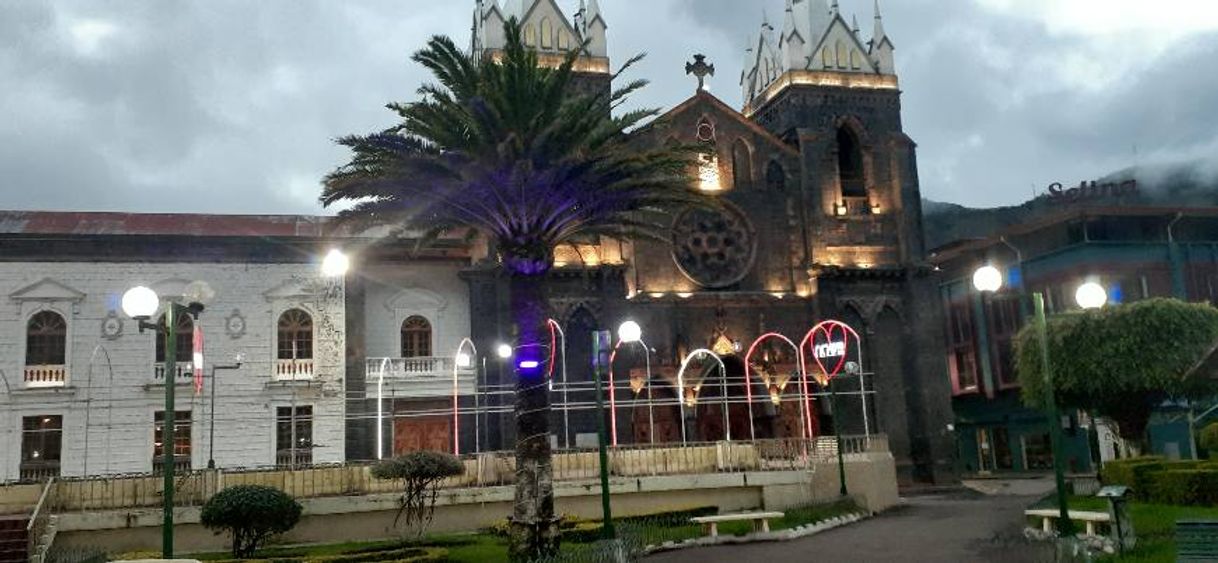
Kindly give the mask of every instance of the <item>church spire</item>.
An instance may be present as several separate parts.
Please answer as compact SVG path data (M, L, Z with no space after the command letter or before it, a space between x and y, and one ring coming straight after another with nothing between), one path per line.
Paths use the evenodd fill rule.
M794 15L793 0L786 0L786 6L784 12L784 23L782 35L782 38L785 43L796 30Z
M831 16L835 16L839 15L840 11L839 2L838 0L832 0L831 5Z
M874 21L875 21L872 42L873 48L877 48L883 40L887 38L883 24L882 16L880 8L879 0L875 0L874 14L875 12Z
M857 15L852 15L852 31L856 37L860 37L861 29L858 20Z
M589 0L586 17L588 22L592 22L594 19L599 18L604 22L599 5L598 0Z

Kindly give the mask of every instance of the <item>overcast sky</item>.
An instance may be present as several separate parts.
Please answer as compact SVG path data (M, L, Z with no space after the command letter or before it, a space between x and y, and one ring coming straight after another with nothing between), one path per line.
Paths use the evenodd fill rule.
M384 103L412 100L425 72L407 59L432 34L447 34L467 44L473 0L199 0L61 1L7 0L0 2L0 208L24 209L289 213L316 213L320 177L347 157L332 141L335 136L381 129L394 121ZM1218 167L1218 2L1209 0L882 0L886 29L896 45L906 131L918 142L922 191L928 198L977 206L1019 203L1052 181L1076 182L1136 164L1200 158ZM692 53L705 52L719 73L709 82L714 93L738 108L742 49L759 28L763 7L779 29L784 0L600 0L609 26L610 55L619 62L640 51L650 55L633 73L654 83L636 98L639 104L667 109L693 93L694 84L682 66ZM857 12L866 37L871 34L872 0L841 0L843 12ZM568 11L577 0L559 0Z

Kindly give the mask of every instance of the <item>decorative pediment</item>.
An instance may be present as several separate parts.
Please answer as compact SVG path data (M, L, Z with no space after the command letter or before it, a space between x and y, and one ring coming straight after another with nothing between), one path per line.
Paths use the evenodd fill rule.
M449 301L441 295L431 290L420 288L408 288L402 290L386 301L385 308L391 311L403 310L416 311L443 311L447 306Z
M10 294L10 298L16 301L41 301L45 302L66 301L78 302L84 299L85 293L48 277L29 285L23 287Z
M317 283L299 279L293 278L287 280L280 284L263 293L264 297L268 300L272 301L279 300L289 300L315 296L321 292Z
M153 289L161 299L176 301L180 301L186 293L187 286L193 281L180 278L169 278L157 282L151 285L151 289Z

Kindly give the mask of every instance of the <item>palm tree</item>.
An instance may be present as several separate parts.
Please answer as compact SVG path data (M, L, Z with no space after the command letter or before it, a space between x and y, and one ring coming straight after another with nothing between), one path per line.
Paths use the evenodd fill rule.
M487 57L464 53L447 37L435 36L412 58L432 72L437 83L421 86L419 101L387 106L401 117L400 124L379 133L343 137L337 141L353 151L351 161L325 176L322 203L350 202L339 218L362 226L387 225L429 241L450 232L471 232L487 238L509 278L514 333L517 340L516 443L517 475L510 550L515 560L555 553L559 541L554 515L549 438L549 397L543 377L544 350L527 344L543 342L547 309L543 285L557 245L592 236L668 240L673 211L693 205L714 205L694 189L690 171L696 159L696 148L671 146L639 147L628 132L658 113L655 109L611 113L646 82L637 80L616 91L581 95L572 87L572 67L581 52L573 50L556 69L539 66L536 53L522 44L519 24L514 19L505 26L507 44L501 56Z

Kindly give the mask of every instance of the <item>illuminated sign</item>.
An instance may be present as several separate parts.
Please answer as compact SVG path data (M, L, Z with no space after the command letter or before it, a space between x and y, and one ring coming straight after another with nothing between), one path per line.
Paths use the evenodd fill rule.
M1078 187L1066 188L1059 181L1049 185L1047 197L1050 201L1071 203L1080 201L1122 197L1134 195L1138 193L1137 181L1131 179L1120 183L1114 182L1099 183L1095 181L1090 182L1082 181Z
M815 345L814 350L814 354L816 358L823 359L842 357L846 355L846 341L834 341Z

